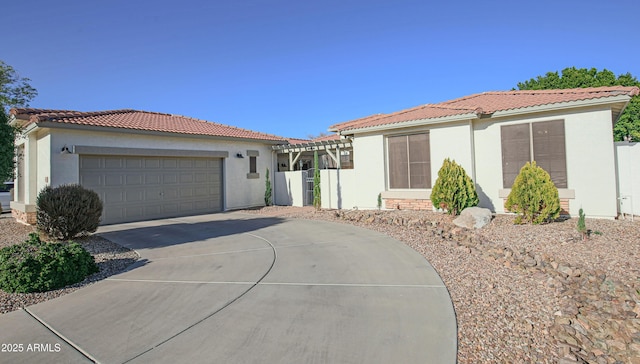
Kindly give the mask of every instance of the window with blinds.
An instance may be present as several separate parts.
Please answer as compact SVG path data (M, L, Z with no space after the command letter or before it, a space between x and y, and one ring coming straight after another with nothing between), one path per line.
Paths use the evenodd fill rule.
M537 165L549 173L557 188L567 188L567 178L564 121L560 120L549 121L505 126L501 127L502 166L503 174L503 188L511 188L520 170L526 162L535 161Z
M388 137L388 159L389 187L393 189L424 189L431 188L431 179L429 133L421 133L415 134Z

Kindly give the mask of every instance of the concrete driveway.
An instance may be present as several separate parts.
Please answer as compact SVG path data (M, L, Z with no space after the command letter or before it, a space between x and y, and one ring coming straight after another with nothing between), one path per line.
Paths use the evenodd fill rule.
M16 362L187 363L456 363L456 318L448 292L436 272L423 257L403 244L379 233L347 225L326 222L264 217L239 213L216 214L100 227L99 235L138 251L142 259L128 271L59 298L0 316L0 362Z

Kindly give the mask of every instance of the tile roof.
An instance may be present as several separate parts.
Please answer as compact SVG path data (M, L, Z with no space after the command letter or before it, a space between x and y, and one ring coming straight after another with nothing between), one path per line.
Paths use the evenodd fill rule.
M335 133L333 133L328 135L322 136L312 139L313 142L329 141L338 140L340 139L340 135Z
M221 124L183 116L161 113L133 110L128 109L91 112L85 112L66 110L34 109L29 108L14 108L9 112L18 119L27 120L24 126L34 123L53 123L105 127L124 129L160 132L195 135L199 135L282 142L286 144L286 139L278 136L253 131Z
M469 114L482 115L489 115L499 111L513 110L537 106L610 97L621 95L636 96L640 90L636 87L611 86L607 87L550 90L523 90L488 92L476 94L436 104L427 104L387 114L372 115L359 119L332 125L329 130L344 131L425 119L434 119L445 117Z

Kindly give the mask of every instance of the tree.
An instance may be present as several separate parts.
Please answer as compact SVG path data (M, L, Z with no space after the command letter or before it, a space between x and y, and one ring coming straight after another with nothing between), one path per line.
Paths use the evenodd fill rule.
M20 77L13 67L0 60L0 105L5 108L16 107L28 107L30 101L37 96L37 90L28 83L32 80L26 78Z
M562 69L560 74L557 72L548 72L543 76L538 76L527 81L521 82L517 84L518 90L532 90L555 89L577 88L611 86L636 86L640 87L640 81L630 73L622 74L616 77L614 73L606 69L599 71L595 68L588 69L584 68L578 69L574 67ZM625 110L614 127L614 141L623 141L625 136L632 136L635 141L640 140L640 95L632 98Z
M7 112L10 107L26 107L31 100L37 95L37 91L29 83L30 79L20 77L12 67L0 60L0 183L12 178L15 165L15 147L14 143L17 129L8 124Z
M476 190L475 185L462 166L458 165L453 159L453 161L446 157L438 173L438 177L432 189L430 199L435 206L446 210L448 214L455 215L459 215L465 208L470 207L477 206L479 201Z
M271 182L269 176L269 170L267 167L266 171L265 190L265 194L264 198L265 206L271 206L272 204L272 189Z
M317 151L314 151L314 166L313 189L313 205L316 210L320 210L321 206L321 202L320 173L318 159L318 155Z

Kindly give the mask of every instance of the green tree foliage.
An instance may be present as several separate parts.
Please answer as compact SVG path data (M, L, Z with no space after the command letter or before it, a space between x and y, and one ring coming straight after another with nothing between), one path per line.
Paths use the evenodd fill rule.
M594 68L589 69L572 67L563 69L560 74L557 72L549 72L544 75L517 84L518 89L523 90L559 89L610 86L636 86L640 87L640 81L630 73L622 74L616 77L614 73L606 69L599 71ZM634 96L614 127L614 140L621 141L628 135L632 136L633 140L640 141L640 96Z
M433 187L430 199L434 206L444 209L450 214L454 215L458 215L464 208L469 207L477 206L479 201L474 182L470 178L462 166L447 158L444 162L438 173L438 177Z
M267 167L266 171L265 190L265 194L264 198L265 206L271 206L272 204L272 187L269 174L269 170Z
M1 183L12 178L15 165L14 154L14 141L16 134L16 128L9 125L7 116L3 107L0 107L0 183Z
M27 78L20 77L14 68L0 60L0 105L6 108L13 107L27 107L30 101L37 96L37 91L29 83L31 80Z
M320 173L318 159L318 154L316 150L314 153L314 167L313 190L313 205L316 210L320 210L321 206L321 200Z
M9 65L0 60L0 183L12 178L15 165L14 161L15 157L15 149L14 142L17 129L8 124L7 112L10 107L26 107L33 98L37 95L37 91L29 83L30 79L20 77L14 69Z
M102 202L97 194L93 191L76 184L72 184L55 187L47 186L41 190L36 199L37 211L37 227L48 234L52 237L67 240L77 236L91 233L97 230L102 212L103 206Z
M10 246L0 249L0 289L9 292L23 293L38 292L43 292L60 288L82 281L88 276L99 271L93 257L80 245L74 242L62 243L50 243L42 242L37 234L32 233L29 240L23 243Z
M505 206L510 211L517 213L515 223L519 224L523 222L538 224L558 218L560 211L560 203L558 190L551 180L551 176L534 162L527 162L521 169L515 180Z

